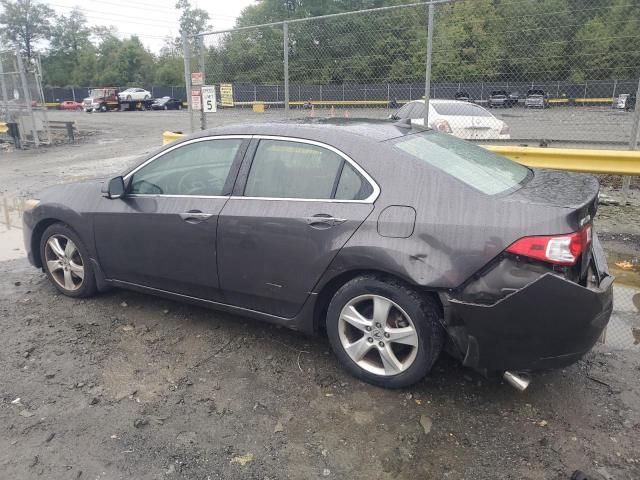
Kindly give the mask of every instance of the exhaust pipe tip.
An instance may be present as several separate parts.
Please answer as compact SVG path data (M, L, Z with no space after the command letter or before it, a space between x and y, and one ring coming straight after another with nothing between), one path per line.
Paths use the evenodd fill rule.
M517 390L521 392L525 391L531 382L531 378L529 374L522 372L515 372L505 371L503 377L505 381Z

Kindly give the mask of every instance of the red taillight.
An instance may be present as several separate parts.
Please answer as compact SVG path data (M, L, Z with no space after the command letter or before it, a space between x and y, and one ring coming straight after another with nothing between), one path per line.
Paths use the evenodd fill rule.
M443 119L438 119L440 120L436 120L431 123L431 128L437 131L445 133L452 133L452 130L448 121Z
M513 254L525 256L534 259L559 265L564 265L571 266L575 264L580 256L591 242L591 225L587 225L577 232L564 235L552 236L534 236L521 238L508 247L506 251Z

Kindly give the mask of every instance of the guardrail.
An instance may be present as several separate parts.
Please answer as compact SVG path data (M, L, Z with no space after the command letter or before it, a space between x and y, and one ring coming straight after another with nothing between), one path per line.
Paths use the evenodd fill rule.
M522 164L532 167L558 169L576 172L640 176L640 151L605 150L573 149L526 147L506 146L484 146L489 150L504 156Z
M640 151L604 150L548 148L508 146L497 146L483 145L484 148L527 166L541 168L559 169L576 172L589 173L640 176ZM163 146L183 137L183 133L164 131L163 136Z

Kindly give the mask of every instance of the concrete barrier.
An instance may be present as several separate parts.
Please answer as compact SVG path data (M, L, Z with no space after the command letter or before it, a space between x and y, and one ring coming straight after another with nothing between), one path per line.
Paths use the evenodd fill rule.
M178 132L164 131L162 135L162 144L165 145L174 141L178 140L184 136L186 135L184 133Z

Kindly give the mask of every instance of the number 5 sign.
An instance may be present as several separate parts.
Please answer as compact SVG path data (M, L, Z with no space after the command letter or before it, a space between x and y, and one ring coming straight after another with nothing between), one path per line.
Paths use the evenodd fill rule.
M202 108L203 112L208 113L214 113L217 111L216 98L216 93L215 86L203 86L201 90L202 96Z

